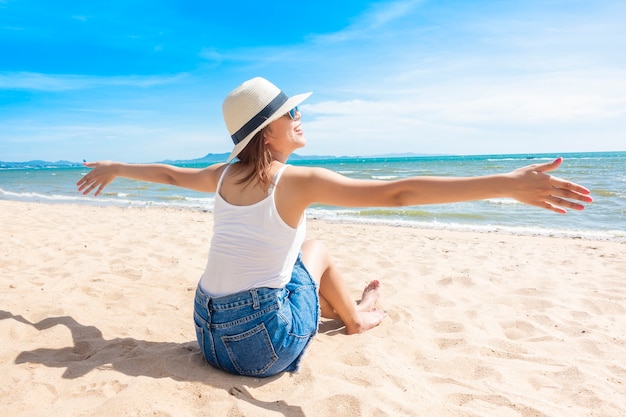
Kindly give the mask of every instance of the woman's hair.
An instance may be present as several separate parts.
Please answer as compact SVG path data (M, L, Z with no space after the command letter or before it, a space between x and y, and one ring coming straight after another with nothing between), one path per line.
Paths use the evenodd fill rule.
M252 168L252 170L242 179L237 183L250 183L255 177L263 184L269 184L272 180L270 173L270 167L272 160L272 156L270 150L265 144L264 139L264 135L266 127L255 134L255 135L244 149L239 153L237 157L242 164Z

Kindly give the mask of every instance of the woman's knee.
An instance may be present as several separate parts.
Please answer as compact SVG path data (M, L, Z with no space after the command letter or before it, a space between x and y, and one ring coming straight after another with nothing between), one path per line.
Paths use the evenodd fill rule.
M317 239L307 239L302 245L302 251L304 256L309 253L319 255L328 253L328 250L325 244L321 240Z
M311 239L304 242L302 246L302 258L305 265L315 281L319 282L322 275L331 265L331 260L329 251L325 244L321 240L315 239Z

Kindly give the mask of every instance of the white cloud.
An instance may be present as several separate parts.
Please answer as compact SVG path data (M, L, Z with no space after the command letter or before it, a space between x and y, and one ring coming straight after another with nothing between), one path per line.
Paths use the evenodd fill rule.
M357 49L346 48L336 63L338 70L331 89L317 93L303 109L308 140L307 153L364 155L392 152L461 153L624 150L623 136L626 131L626 55L620 53L626 41L619 18L613 15L603 18L603 12L594 10L591 21L586 20L591 15L580 11L571 14L565 9L542 14L540 6L519 17L474 12L461 19L451 12L449 22L435 22L432 28L389 25L371 36L384 36L387 42L374 41ZM358 35L357 29L369 27L362 22L323 40L329 42L321 49L328 57L335 46L329 41L347 41ZM318 83L328 88L329 81L324 80Z
M415 9L415 7L425 2L422 0L403 0L405 1L400 1L380 3L375 3L373 7L362 16L361 22L359 25L369 29L375 29L393 22L398 19L404 17Z
M360 16L356 18L355 22L340 31L332 33L311 35L310 40L315 43L325 44L332 43L341 43L365 37L372 37L372 31L379 30L406 16L411 12L419 5L425 2L422 0L402 0L400 1L374 3L371 8Z
M170 76L114 76L110 77L100 76L73 75L63 74L56 75L52 74L45 74L30 72L5 72L0 74L0 89L11 90L27 90L55 92L103 87L138 87L142 88L174 83L178 82L187 76L186 74L178 74Z
M384 98L368 100L363 99L324 101L303 105L304 124L309 140L308 153L335 153L355 155L380 154L390 152L461 153L522 152L585 150L618 150L624 147L620 138L626 130L626 73L619 71L600 71L589 73L553 73L491 79L472 76L430 85L410 84L407 89L388 83L396 89L386 96L381 92L365 91L363 96ZM400 85L408 85L406 80Z
M191 159L199 157L209 152L225 152L231 149L225 135L219 135L212 132L204 126L170 125L156 121L152 125L140 124L126 124L110 121L102 123L67 124L57 124L32 120L27 124L14 123L4 126L2 142L3 150L0 159L14 161L41 158L36 149L45 149L45 159L50 160L62 160L79 161L83 159L116 159L125 161L144 162L172 159ZM28 138L27 145L23 140L24 136ZM26 155L25 151L29 152L30 156Z
M592 73L554 73L512 77L486 78L469 76L465 79L459 78L453 81L430 84L417 82L410 83L405 80L402 84L386 83L391 89L386 96L381 90L369 91L364 87L363 96L379 96L379 100L355 100L320 102L307 106L313 115L363 115L366 122L379 115L390 118L407 117L418 117L434 123L455 125L466 124L470 126L488 124L516 126L534 124L597 122L626 116L626 71L603 71Z
M178 159L231 150L219 112L226 82L236 85L239 76L265 75L290 94L314 89L315 94L302 106L304 127L310 144L298 153L363 155L393 152L462 153L623 150L626 125L626 36L623 30L624 7L614 2L613 11L602 2L592 4L576 3L577 10L539 1L501 4L501 8L488 8L485 3L455 3L453 8L435 1L377 2L343 29L335 33L314 35L302 43L284 47L264 46L221 49L209 46L201 50L195 72L168 75L108 77L28 72L0 72L0 89L33 92L59 92L52 108L45 93L30 102L28 113L32 119L46 119L36 129L7 131L8 123L36 124L20 119L25 108L16 105L4 113L0 139L3 151L10 138L40 143L71 138L81 146L91 139L103 157L145 161L169 158ZM169 86L160 90L144 87ZM126 87L145 88L141 92Z

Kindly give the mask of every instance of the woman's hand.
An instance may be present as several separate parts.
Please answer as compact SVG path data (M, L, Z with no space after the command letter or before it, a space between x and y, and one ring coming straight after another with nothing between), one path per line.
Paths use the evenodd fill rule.
M547 209L558 213L565 214L566 212L565 208L580 210L584 210L584 205L569 200L574 200L588 203L593 201L589 194L589 190L582 186L572 182L547 174L547 172L557 169L564 160L560 157L550 163L532 165L517 169L507 174L507 177L512 180L512 185L506 195L523 203Z
M82 165L93 169L77 182L78 191L83 193L83 195L87 195L96 188L94 196L98 196L104 188L118 176L116 172L118 164L110 161L101 161L99 162L86 162Z

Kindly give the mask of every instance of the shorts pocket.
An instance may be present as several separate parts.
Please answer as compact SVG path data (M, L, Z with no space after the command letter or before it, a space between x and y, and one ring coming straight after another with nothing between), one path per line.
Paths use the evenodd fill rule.
M267 330L263 322L257 326L243 333L235 335L222 336L222 340L227 350L230 359L234 367L239 374L252 376L265 373L278 359Z
M194 314L194 325L199 346L201 354L208 363L214 366L218 366L217 360L213 344L212 335L206 323L206 321L196 314Z
M198 343L202 354L205 358L206 360L205 349L204 334L204 330L202 326L201 326L196 323L194 323Z

